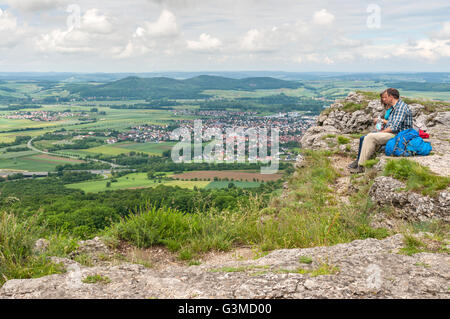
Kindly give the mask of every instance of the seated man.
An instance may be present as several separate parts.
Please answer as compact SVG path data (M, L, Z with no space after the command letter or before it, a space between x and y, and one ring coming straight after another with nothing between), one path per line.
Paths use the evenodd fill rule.
M380 93L380 97L381 103L385 109L386 109L385 114L383 119L381 119L380 127L379 128L378 126L376 131L371 131L374 132L380 131L385 128L391 114L392 108L393 107L383 103L383 101L381 98L384 92ZM360 137L359 147L358 152L357 158L355 161L348 165L348 168L353 169L357 168L358 167L358 163L360 156L363 143L364 139L367 135L365 135ZM374 118L374 125L376 125L377 126L378 122L378 118Z
M412 128L413 122L412 112L411 111L407 104L402 101L398 90L391 88L389 88L381 94L382 103L392 107L392 110L386 125L386 128L378 132L368 134L364 139L361 150L360 156L358 162L358 166L354 169L353 173L359 173L364 171L364 167L361 165L372 156L378 146L384 145L399 132L407 129Z

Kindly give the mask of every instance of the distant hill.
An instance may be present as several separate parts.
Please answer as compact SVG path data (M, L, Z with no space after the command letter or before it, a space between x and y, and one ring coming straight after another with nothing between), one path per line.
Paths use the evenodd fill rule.
M161 99L165 98L174 99L185 99L204 98L209 97L200 93L203 91L212 89L221 90L242 90L251 91L259 89L299 88L303 84L292 81L288 81L267 77L258 77L239 79L233 79L224 77L216 76L201 75L190 79L180 80L165 77L141 78L134 76L130 76L120 80L104 84L96 85L91 84L77 85L75 84L66 86L72 94L77 94L81 97L109 98L121 98L152 99Z

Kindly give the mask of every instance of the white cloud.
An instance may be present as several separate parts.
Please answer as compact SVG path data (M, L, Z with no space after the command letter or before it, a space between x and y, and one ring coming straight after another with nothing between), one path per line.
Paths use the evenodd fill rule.
M117 58L128 58L141 56L150 52L154 52L158 51L166 55L173 55L174 47L181 47L180 32L177 24L176 17L173 13L167 10L163 10L157 20L153 22L144 21L143 25L137 27L131 38L128 41L126 46L116 54L113 55ZM206 42L201 44L206 46Z
M167 10L163 10L160 15L157 21L153 22L145 22L143 27L138 27L135 33L136 36L165 37L175 37L179 35L179 32L177 24L175 15L171 12Z
M47 52L74 53L79 52L91 52L102 51L105 45L108 46L111 40L114 41L113 26L110 18L104 15L100 15L95 7L86 11L84 15L81 17L79 26L67 30L55 29L48 33L44 34L38 39L36 40L36 44L40 51Z
M89 32L107 34L111 32L113 28L112 24L107 16L103 15L99 15L97 9L93 8L86 11L82 18L82 26L84 31Z
M212 37L208 34L204 33L202 33L199 38L199 41L187 41L187 45L188 49L196 51L210 51L218 48L222 46L222 42L217 38Z
M17 18L7 11L5 10L4 12L1 8L0 10L0 31L11 30L15 30L17 27Z
M450 21L447 21L442 23L442 29L437 32L434 36L435 38L444 39L450 39Z
M27 26L21 25L18 24L17 19L12 13L7 10L0 9L0 47L5 48L11 48L15 46L25 39L25 37L29 34L29 30Z
M315 12L313 18L313 22L318 25L328 25L332 24L335 18L333 14L329 13L326 9L322 9L322 10Z
M57 7L61 6L66 3L67 3L67 0L7 0L8 5L13 8L23 11L40 11L57 8Z

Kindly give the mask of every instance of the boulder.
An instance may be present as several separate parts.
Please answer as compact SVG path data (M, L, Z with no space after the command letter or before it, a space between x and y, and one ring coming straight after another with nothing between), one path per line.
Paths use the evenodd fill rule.
M425 196L411 191L406 191L402 190L407 186L404 183L388 176L378 176L369 190L369 194L372 200L379 205L391 205L399 209L397 212L399 218L415 222L422 221L429 221L439 219L448 222L450 221L450 206L449 204L450 194L448 190L440 191L436 197Z

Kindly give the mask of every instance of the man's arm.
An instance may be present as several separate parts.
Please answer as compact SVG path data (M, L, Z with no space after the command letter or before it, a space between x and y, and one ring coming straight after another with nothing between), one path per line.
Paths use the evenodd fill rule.
M391 133L399 132L398 131L401 124L405 119L406 115L406 110L404 104L403 104L397 108L389 119L387 124L388 126L384 131ZM386 131L389 130L391 131Z
M379 132L387 133L390 133L395 134L393 130L389 127L387 127L387 128Z

